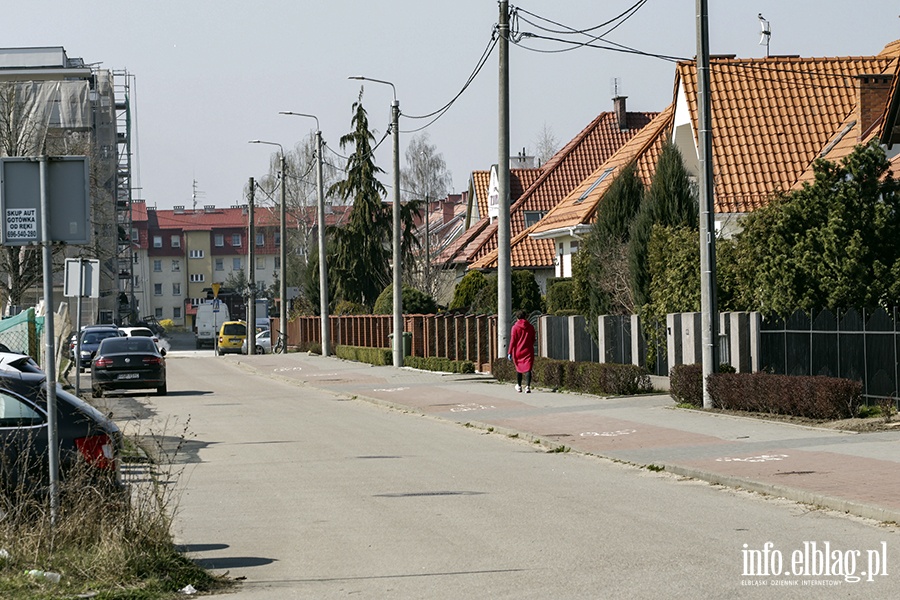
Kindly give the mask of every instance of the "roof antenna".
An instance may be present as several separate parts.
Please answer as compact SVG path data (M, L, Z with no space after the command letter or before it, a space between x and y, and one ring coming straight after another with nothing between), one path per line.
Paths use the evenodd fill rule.
M761 36L760 40L759 45L766 45L766 58L770 57L769 51L769 47L771 35L771 30L769 21L765 19L761 13L759 13L758 18L760 22L761 32Z

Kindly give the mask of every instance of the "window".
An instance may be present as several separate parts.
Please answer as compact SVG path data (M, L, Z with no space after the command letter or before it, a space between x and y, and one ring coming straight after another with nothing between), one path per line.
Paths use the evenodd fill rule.
M256 269L260 270L264 270L265 268L266 261L265 257L257 257L256 260Z
M173 308L173 318L176 319L181 319L182 317L182 308L179 306L177 306Z
M161 272L162 270L162 260L155 259L153 262L153 268L154 272Z
M232 246L235 247L240 247L241 245L241 234L237 233L233 234L232 235Z
M176 282L172 284L172 295L175 296L180 296L181 294L181 286L180 282Z
M154 295L159 296L163 295L162 294L162 284L160 283L155 283L154 286Z
M200 304L202 303L200 298L191 298L191 304L193 308L195 308Z
M237 271L242 269L242 259L240 258L233 258L233 262L232 269L233 270Z
M577 241L571 241L570 244L570 253L573 254L577 252L579 248L579 242Z
M203 250L190 250L189 253L189 258L194 259L200 259L204 258L205 254Z
M140 237L139 230L135 229L131 229L131 238L132 242L137 243L139 242Z
M281 265L280 258L280 256L274 256L274 269L280 269Z
M190 274L190 282L194 282L195 283L200 282L204 282L205 280L205 274L201 273L194 273Z
M162 236L153 236L153 247L156 248L162 248Z
M178 235L172 235L171 238L171 247L174 248L180 248L181 246L180 240L180 236Z
M163 317L163 309L161 308L155 308L154 314L157 319L162 319Z
M0 426L5 427L21 427L42 424L43 420L42 415L28 405L12 395L4 392L0 392Z
M545 215L545 211L524 211L524 223L526 228L528 228L540 221L541 218Z
M256 246L264 246L265 244L265 237L264 233L257 233L256 236Z
M133 264L138 265L140 261L139 260L139 256L138 254L134 254L133 257Z
M218 271L223 271L224 269L224 259L220 258L216 258L215 261L215 270Z
M171 266L171 270L174 272L179 272L180 270L180 260L176 259L173 259L172 262Z
M215 234L214 237L214 245L217 247L223 247L224 245L224 235L222 234Z
M274 234L274 242L275 246L280 246L281 242L281 238L280 231L275 231Z

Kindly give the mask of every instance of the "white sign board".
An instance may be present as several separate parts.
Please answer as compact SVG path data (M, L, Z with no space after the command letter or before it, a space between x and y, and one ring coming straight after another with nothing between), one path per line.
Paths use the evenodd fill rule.
M37 208L7 208L5 216L5 239L10 241L23 240L31 241L39 239L37 216Z
M64 297L82 297L99 298L99 287L100 261L96 259L66 259L65 266Z

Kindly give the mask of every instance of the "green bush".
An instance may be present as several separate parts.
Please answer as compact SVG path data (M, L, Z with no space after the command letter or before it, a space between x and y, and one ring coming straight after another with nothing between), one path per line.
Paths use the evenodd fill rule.
M574 362L536 357L533 372L533 381L535 385L598 395L633 395L652 390L647 370L637 366L606 363ZM491 372L498 381L516 381L516 370L509 360L504 358L494 361Z
M437 310L437 305L434 299L417 289L410 286L402 286L402 306L404 314L434 314ZM393 286L391 285L384 289L376 301L373 310L373 314L387 315L393 313Z
M449 305L448 310L455 311L469 312L475 303L479 294L488 284L487 280L482 272L473 270L466 273L454 290L453 298Z
M857 414L861 399L862 382L845 379L819 376L799 376L781 375L760 372L756 373L721 373L710 375L707 386L716 408L790 415L815 419L840 419L853 417Z
M475 365L470 361L456 361L441 357L427 357L406 356L404 359L404 366L425 370L458 373L475 373Z
M576 295L576 285L573 279L564 279L560 278L548 283L546 298L547 312L552 315L576 315L580 313L578 309Z
M335 306L333 313L335 315L358 315L369 314L369 310L365 305L345 300L340 300Z
M336 345L333 350L336 357L348 360L381 366L393 364L393 354L391 349L381 348L377 348L359 347L343 345Z

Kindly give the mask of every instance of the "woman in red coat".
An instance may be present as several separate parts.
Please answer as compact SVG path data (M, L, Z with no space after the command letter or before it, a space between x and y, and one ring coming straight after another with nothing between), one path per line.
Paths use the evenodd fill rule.
M526 311L520 311L516 314L517 320L511 330L510 340L508 352L508 359L512 361L516 369L517 375L516 391L521 393L523 374L525 379L525 393L531 393L530 387L534 357L535 329L528 320Z

